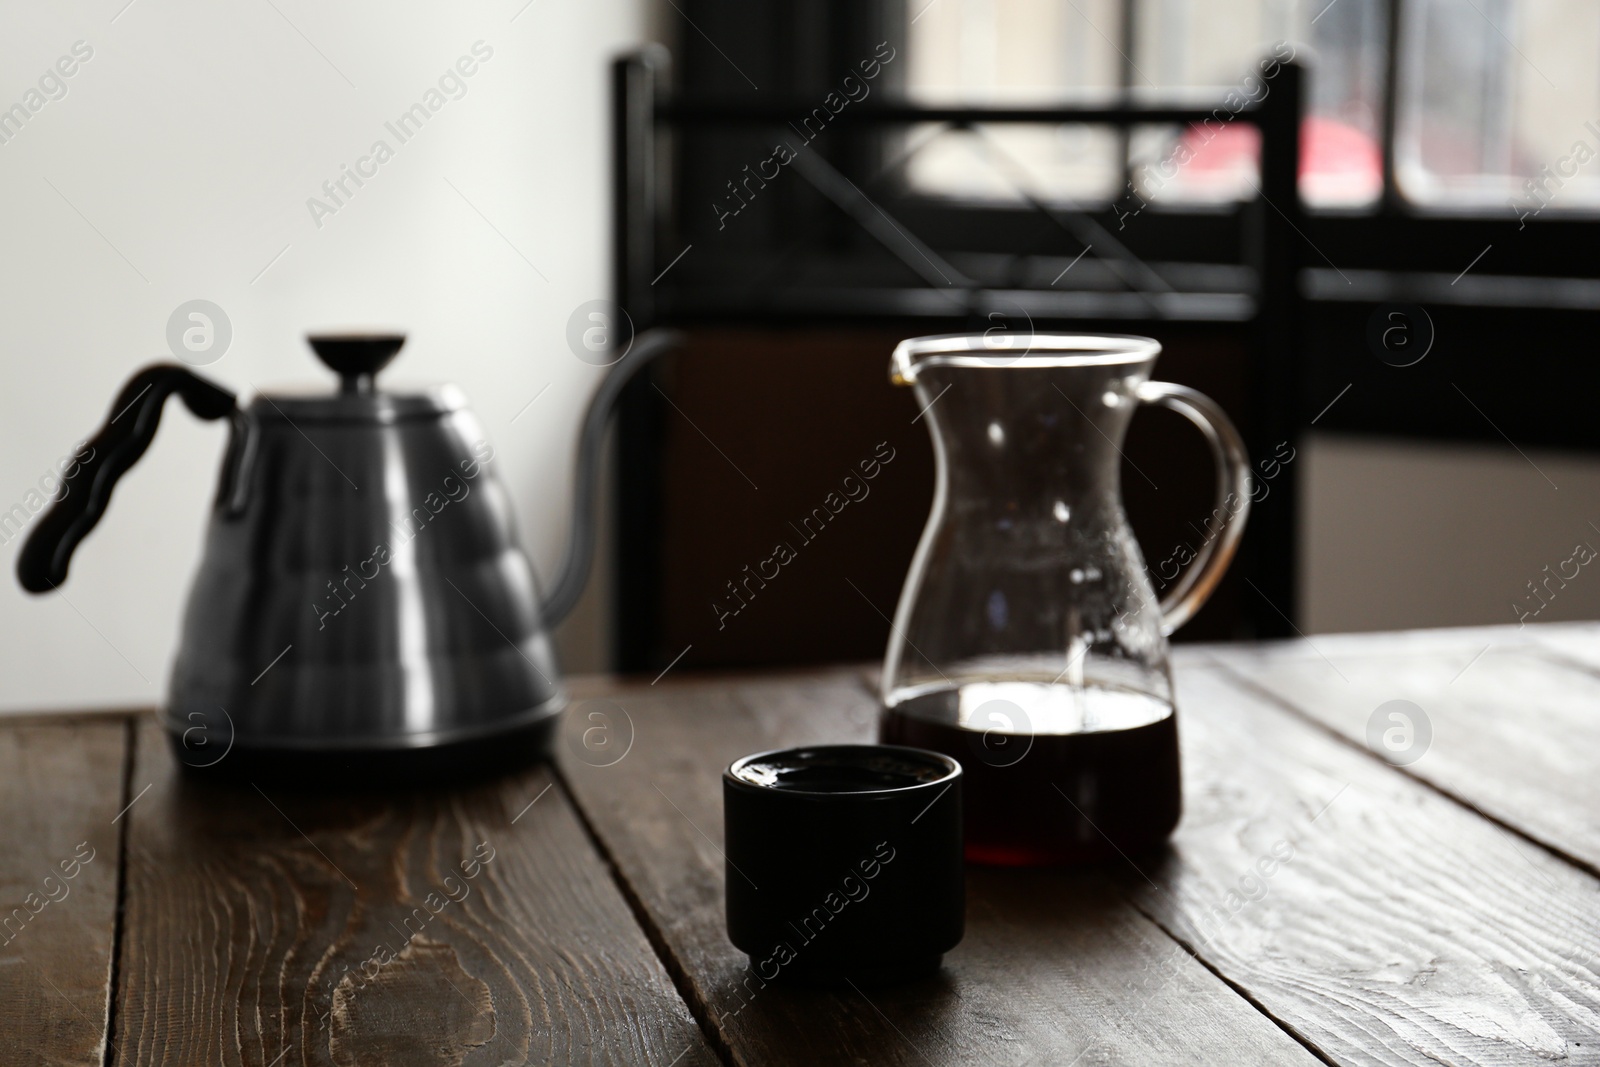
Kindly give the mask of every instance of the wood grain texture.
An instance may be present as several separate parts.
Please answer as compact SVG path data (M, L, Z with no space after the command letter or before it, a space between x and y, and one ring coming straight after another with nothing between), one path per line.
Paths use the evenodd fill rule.
M1099 875L971 869L966 937L934 978L898 987L837 992L761 984L725 935L720 772L733 758L757 750L811 742L871 739L875 730L876 702L853 670L781 679L687 680L620 688L582 681L561 757L576 796L670 953L692 1000L734 1063L756 1065L1103 1064L1310 1064L1315 1059L1119 897L1116 887ZM602 754L584 749L583 732L596 728L628 730L630 744Z
M133 781L153 788L131 811L116 1064L387 1065L617 1064L704 1065L717 1062L551 774L543 768L471 788L330 796L201 784L181 778L157 728L141 723Z
M1369 722L1379 717L1378 755L1383 755L1381 729L1391 722L1380 708L1391 700L1407 700L1421 710L1431 736L1424 748L1402 754L1405 771L1600 873L1600 681L1600 674L1560 653L1549 653L1573 627L1531 627L1313 639L1307 641L1217 648L1213 657L1241 677L1357 745L1370 747Z
M60 898L0 932L0 1063L201 1065L614 1063L685 1067L692 1064L1310 1064L1372 1064L1600 1064L1600 745L1600 625L1324 637L1272 645L1186 648L1176 653L1187 814L1163 856L1078 874L969 868L968 934L937 977L901 987L836 992L760 984L724 933L720 768L755 749L872 737L877 707L858 670L703 678L671 674L656 685L580 679L561 752L563 775L608 855L602 859L558 780L545 768L459 790L317 796L183 781L157 729L140 722L131 778L125 772L127 727L120 720L0 721L0 907L19 907L85 841L94 851ZM1364 750L1370 713L1391 698L1415 701L1433 727L1428 753L1401 769ZM124 911L117 954L118 845L126 829ZM118 978L106 1051L110 976Z
M1208 965L1338 1064L1600 1064L1600 881L1550 854L1245 688L1221 669L1190 666L1177 672L1186 790L1186 815L1165 860L1124 878L1139 906L1199 952Z
M116 919L120 828L114 821L123 803L128 725L120 720L0 726L0 880L0 1061L8 1065L100 1065L106 1028Z

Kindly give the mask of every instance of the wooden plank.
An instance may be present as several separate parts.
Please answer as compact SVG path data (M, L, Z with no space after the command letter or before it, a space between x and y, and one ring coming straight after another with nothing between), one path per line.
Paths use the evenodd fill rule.
M1555 627L1531 627L1342 639L1214 649L1215 659L1246 680L1354 743L1383 751L1386 730L1396 728L1390 743L1406 749L1410 722L1409 750L1392 753L1408 772L1580 863L1592 873L1600 873L1600 715L1600 674L1559 654L1547 654L1537 632ZM1406 701L1415 707L1393 706L1390 701Z
M101 1065L115 937L120 831L115 819L124 802L127 724L119 720L0 727L0 882L0 1061L6 1064Z
M1538 646L1549 650L1557 655L1595 670L1600 670L1600 623L1566 623L1542 625L1535 624L1525 627L1525 636Z
M971 870L967 934L935 978L899 987L842 992L763 985L725 936L720 773L729 761L751 751L802 743L871 739L877 706L854 670L780 679L663 683L615 688L592 679L581 682L561 755L563 769L584 811L681 971L697 1013L713 1028L730 1060L738 1064L1076 1064L1149 1063L1310 1064L1317 1060L1129 906L1103 878L1050 872ZM621 731L622 737L590 736L602 752L583 749L583 730Z
M118 1064L406 1064L499 1065L509 1063L712 1064L717 1061L547 768L540 768L468 789L337 795L200 784L181 778L157 728L141 723L132 788L153 787L130 813L126 900L116 1051Z
M1219 669L1190 666L1177 672L1187 812L1166 860L1124 877L1139 906L1199 952L1206 963L1336 1063L1600 1064L1600 881L1287 711Z
M95 709L80 711L57 711L11 710L0 711L0 729L24 726L39 726L124 724L130 719L149 714L152 708L146 705L137 707Z

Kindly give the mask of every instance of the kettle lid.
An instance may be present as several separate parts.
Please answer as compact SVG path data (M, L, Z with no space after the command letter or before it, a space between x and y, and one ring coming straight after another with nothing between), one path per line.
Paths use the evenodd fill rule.
M375 379L376 373L391 362L405 342L407 336L397 333L331 332L307 335L307 342L321 361L341 376L341 393L372 393L376 390Z
M340 390L331 394L259 395L251 405L252 413L263 418L282 418L290 421L384 423L413 418L431 418L466 407L463 395L453 386L434 387L419 393L390 393L377 390L376 375L396 357L407 337L399 332L330 331L308 334L306 340L321 361L340 376Z

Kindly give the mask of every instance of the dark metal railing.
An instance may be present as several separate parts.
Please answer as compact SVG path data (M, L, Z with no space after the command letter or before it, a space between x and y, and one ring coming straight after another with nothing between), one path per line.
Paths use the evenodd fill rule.
M1296 443L1301 427L1301 298L1297 283L1305 255L1305 223L1298 192L1304 75L1298 64L1283 63L1262 100L1239 107L1104 105L1027 107L926 106L894 101L856 102L828 115L827 127L866 129L936 123L952 126L1098 124L1126 130L1145 124L1249 123L1261 132L1260 178L1256 198L1237 213L1245 262L1255 278L1243 322L1252 332L1250 451L1267 456L1282 442ZM688 222L681 197L667 199L676 186L662 173L657 141L664 133L720 127L786 127L811 115L817 102L752 103L668 98L660 82L666 56L658 49L620 58L613 67L614 288L637 328L682 321L674 313L693 307L695 321L787 322L830 314L823 291L793 288L749 300L735 315L725 293L741 290L742 278L718 278L683 267L664 275L656 238L666 227ZM623 402L619 462L619 595L626 597L618 622L620 664L635 669L649 662L658 624L654 614L664 564L655 538L660 519L659 402L641 387ZM1255 506L1243 567L1262 597L1245 608L1259 636L1286 636L1295 616L1295 469L1285 467L1271 494ZM881 321L946 319L960 325L990 290L968 287L966 300L900 300L895 289L868 288L857 291L855 320L872 315L864 309L877 299ZM1160 300L1134 301L1143 318L1196 322L1191 309L1202 305L1167 287ZM1104 303L1096 319L1116 319L1129 294ZM1034 201L1032 206L1052 216L1089 214L1076 207L1057 208Z

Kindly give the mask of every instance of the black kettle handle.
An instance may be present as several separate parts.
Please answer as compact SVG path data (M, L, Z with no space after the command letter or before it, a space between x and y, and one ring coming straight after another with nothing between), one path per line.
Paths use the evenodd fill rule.
M193 414L209 421L229 415L236 407L235 395L176 364L156 364L140 370L123 388L112 405L108 420L87 443L90 453L70 478L64 479L61 493L31 531L18 556L16 573L23 588L36 594L51 591L65 580L73 551L104 514L117 480L143 455L155 435L165 400L176 391Z

